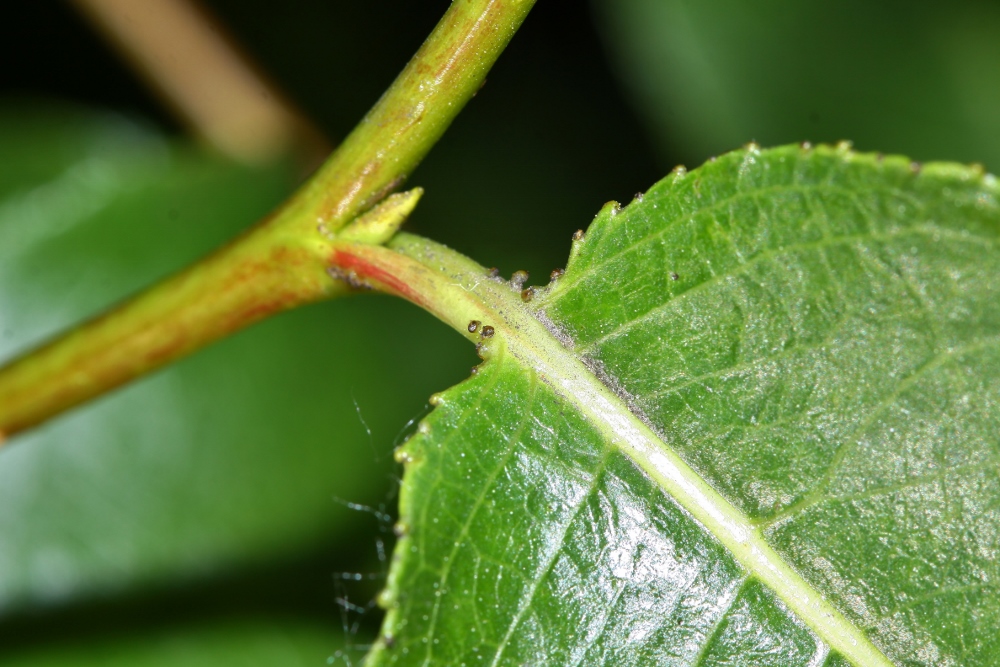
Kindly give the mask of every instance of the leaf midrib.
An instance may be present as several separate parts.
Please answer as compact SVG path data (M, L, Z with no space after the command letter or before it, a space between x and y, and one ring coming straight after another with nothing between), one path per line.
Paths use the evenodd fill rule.
M458 329L462 320L476 319L495 328L494 337L480 341L479 354L486 360L508 353L532 371L566 402L576 408L610 443L634 462L720 542L747 571L772 590L793 613L831 647L857 666L890 667L894 666L864 634L793 569L765 540L760 529L742 512L720 495L652 430L640 412L615 393L583 361L559 341L567 337L547 327L535 308L522 302L519 294L505 282L489 277L481 266L441 245L402 234L395 248L424 264L430 270L440 304L450 303L455 310L447 320Z

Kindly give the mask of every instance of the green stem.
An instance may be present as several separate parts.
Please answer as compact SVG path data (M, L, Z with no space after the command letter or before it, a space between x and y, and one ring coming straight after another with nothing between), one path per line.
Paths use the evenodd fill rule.
M461 109L484 84L487 73L527 15L536 0L454 0L453 4L417 53L383 97L363 119L326 163L295 197L287 212L305 228L319 224L334 232L402 183L441 136Z
M0 369L0 440L172 361L264 317L298 305L347 293L347 284L327 277L336 232L403 182L481 86L488 71L525 18L535 0L455 0L431 35L385 94L317 173L275 213L225 248L109 312Z

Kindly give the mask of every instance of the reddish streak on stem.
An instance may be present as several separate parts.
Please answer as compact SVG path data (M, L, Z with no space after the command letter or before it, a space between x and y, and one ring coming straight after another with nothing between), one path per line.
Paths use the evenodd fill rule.
M343 248L336 248L332 256L332 265L346 272L353 272L358 279L378 283L373 287L379 287L424 308L429 308L429 304L425 300L420 293L415 290L387 268L376 263L364 256Z

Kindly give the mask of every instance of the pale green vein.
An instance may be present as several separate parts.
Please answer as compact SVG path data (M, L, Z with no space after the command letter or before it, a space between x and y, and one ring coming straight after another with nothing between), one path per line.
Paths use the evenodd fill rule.
M793 516L801 514L810 508L820 504L848 503L866 500L872 500L879 497L893 494L934 483L943 483L948 482L950 477L983 470L984 466L995 465L1000 461L999 457L990 457L986 460L963 466L943 470L930 474L911 477L899 483L881 486L863 491L839 495L828 495L812 498L810 502L796 504L786 512L754 523L761 527L768 527L780 521L787 520Z
M771 589L783 603L832 648L855 664L867 667L892 667L892 663L873 645L864 633L828 602L771 547L749 518L725 499L679 457L629 406L597 377L580 358L571 353L505 283L483 279L483 269L443 246L406 236L393 244L395 248L432 266L439 297L448 301L454 311L448 319L459 329L462 318L477 319L494 327L497 334L482 345L481 353L488 359L506 351L535 374L597 429L606 441L629 457L729 550L747 571Z
M933 238L953 235L957 237L948 239L976 243L981 239L973 235L956 234L932 225L916 225L911 227L903 227L887 233L865 233L822 238L817 240L785 245L781 247L763 251L729 271L715 275L710 279L697 284L684 291L677 293L648 311L620 324L601 336L577 348L581 353L588 354L604 343L660 316L667 310L676 306L706 290L736 276L742 275L764 262L788 257L796 253L862 243L866 241L888 242L911 236L929 236ZM558 284L552 295L546 298L547 303L556 293L563 294L563 285Z
M516 451L516 445L527 424L537 385L532 382L532 389L527 401L528 406L522 419L508 441L510 444L502 459L494 468L483 485L474 502L461 528L459 535L455 537L451 551L443 567L443 571L439 573L439 595L435 600L428 632L428 638L433 637L438 619L443 598L446 591L451 568L462 544L468 537L469 531L490 490ZM433 642L428 641L427 650L423 665L433 665ZM477 397L478 402L491 390L498 380L495 378Z
M576 518L596 489L609 457L612 450L609 448L604 455L594 470L590 485L585 493L581 494L577 504L567 518L562 528L562 532L557 540L552 543L553 547L532 579L531 583L508 626L507 631L498 646L490 667L497 667L500 663L502 655L531 605L544 578L549 575L557 560Z
M782 348L779 352L767 356L763 355L745 360L739 363L723 367L693 376L689 376L673 385L672 382L683 376L678 374L671 378L665 378L664 383L671 386L651 394L644 400L651 401L679 394L691 386L704 386L707 380L732 378L753 371L758 371L762 366L781 363L791 357L804 355L810 352L821 351L828 346L841 334L846 323L850 321L848 317L844 317L831 325L828 332L817 341L790 345Z
M729 617L728 610L732 608L733 603L737 600L749 581L749 578L743 577L739 584L731 592L727 610L717 618L705 636L698 654L691 664L695 667L703 664L705 657L724 626Z
M1000 589L1000 583L992 582L976 582L962 586L944 587L937 590L907 599L904 603L897 606L892 610L892 614L908 610L925 603L944 597L955 595L965 596L970 593L985 590L995 590Z
M484 396L488 394L497 381L494 379L479 392L469 410L464 413L452 433L457 434L461 432L461 428L466 420L481 404ZM429 521L428 514L431 510L431 506L429 505L424 508L420 518L422 525L429 525ZM427 544L423 541L425 538L421 532L421 543L419 553L422 555L427 553ZM452 436L450 434L441 444L446 447ZM435 484L440 482L440 474L435 479ZM421 566L427 567L425 564Z
M626 582L623 578L618 584L613 595L606 603L603 607L603 616L597 633L596 631L590 643L592 645L599 645L607 635L613 615L613 608L620 601L622 596L626 591L628 587ZM568 667L581 667L587 657L587 647L584 647L578 654L574 661L566 666Z
M801 500L758 524L763 529L789 520L806 509L823 501L827 497L827 490L847 457L858 445L856 436L873 423L882 412L929 373L942 367L961 356L989 348L1000 344L1000 338L995 337L976 341L957 348L943 350L918 367L907 377L899 383L893 391L882 398L874 405L869 413L844 438L822 479L817 484L814 491L804 496Z
M712 214L743 199L757 199L769 194L795 193L805 195L805 200L819 192L830 192L844 195L852 199L856 194L850 188L829 184L817 185L779 184L736 193L692 210L684 210L673 217L666 220L653 232L602 256L599 261L584 267L578 267L576 277L565 278L565 286L571 287L585 280L590 274L595 273L615 260L650 242L658 239L667 234L679 223L692 218L713 217ZM609 238L615 237L612 233L616 227L628 221L629 211L625 209L615 216L615 222L604 233L595 250L601 249ZM916 207L922 208L922 202L911 193L895 189L889 189L890 194L906 200ZM680 193L672 191L670 197L679 197ZM980 239L989 244L990 239ZM691 178L689 173L684 179Z

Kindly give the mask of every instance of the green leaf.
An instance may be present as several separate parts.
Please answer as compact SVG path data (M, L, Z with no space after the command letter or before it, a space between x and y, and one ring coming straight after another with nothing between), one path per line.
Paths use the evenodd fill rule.
M995 119L1000 97L996 76L1000 53L1000 5L973 0L951 2L873 3L862 0L803 3L784 0L749 4L738 0L604 0L598 3L608 50L615 57L620 75L666 156L695 164L712 155L754 139L765 146L800 141L833 142L848 138L864 149L904 153L921 160L946 158L982 162L995 171L1000 163L1000 127Z
M56 642L26 650L15 656L6 658L4 664L10 667L219 667L308 667L331 664L352 664L349 660L362 654L355 646L358 638L348 636L341 630L335 630L314 624L277 618L240 618L174 626L126 638L84 639Z
M431 389L456 380L468 367L469 353L449 347L439 324L407 304L378 298L316 305L273 318L154 375L11 440L0 452L0 609L6 615L28 605L50 604L201 576L329 545L362 518L344 507L344 501L378 504L391 486L391 445L402 424L422 410ZM5 360L215 249L267 212L293 185L288 167L251 171L163 138L147 128L108 114L29 107L0 114L0 319L0 360ZM411 376L397 373L419 350L426 353Z
M843 147L758 149L752 145L688 173L678 170L624 209L608 204L573 248L567 272L526 304L514 289L443 248L401 239L395 249L442 273L441 286L456 285L451 307L495 328L478 346L485 362L473 377L432 400L438 406L397 454L407 465L401 495L401 534L383 603L390 609L369 664L992 665L1000 653L1000 609L995 590L1000 572L1000 410L1000 190L994 177L952 163L917 166L902 158L855 154Z

